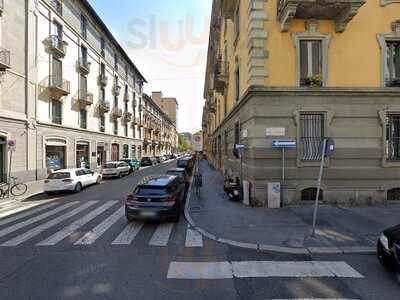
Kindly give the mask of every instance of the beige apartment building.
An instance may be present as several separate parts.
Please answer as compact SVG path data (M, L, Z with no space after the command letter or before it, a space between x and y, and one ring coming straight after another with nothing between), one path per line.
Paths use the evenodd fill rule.
M170 118L164 110L163 111L152 98L145 93L139 108L141 112L142 118L141 123L143 127L144 136L143 145L143 155L150 156L157 156L174 153L175 149L175 142L176 130L175 123Z
M204 96L206 100L203 116L204 148L209 161L223 173L230 172L239 177L240 161L233 153L234 144L244 144L246 148L243 156L243 178L251 184L251 197L256 204L265 205L267 198L267 187L269 182L281 182L283 204L315 199L316 184L321 157L319 147L323 138L332 137L336 143L334 155L326 161L322 188L324 201L373 203L400 199L400 70L399 66L400 50L400 1L370 1L358 0L311 1L287 0L214 0L213 5ZM278 139L289 139L297 143L297 148L286 151L286 177L282 182L282 151L273 147L271 142Z
M81 167L98 168L106 161L124 158L141 158L142 152L144 130L140 122L143 118L143 112L138 109L143 97L143 86L146 80L91 6L87 0L28 0L14 0L12 1L0 1L0 37L1 41L0 62L0 181L6 181L10 154L5 146L8 140L16 140L17 146L13 158L11 174L25 181L44 178L51 170L62 168Z

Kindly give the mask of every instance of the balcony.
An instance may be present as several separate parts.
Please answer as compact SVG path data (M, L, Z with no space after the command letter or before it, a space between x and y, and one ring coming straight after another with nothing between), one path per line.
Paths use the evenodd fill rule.
M112 89L114 96L119 96L122 88L118 83L114 83L113 89Z
M238 0L222 0L222 14L224 18L229 19L233 19L234 17L235 8L236 8Z
M226 86L227 86L229 79L229 62L220 58L219 58L216 65L215 72L214 82L214 86L217 92L224 92Z
M86 91L88 90L79 90L75 99L78 105L88 106L93 104L93 94L88 92Z
M46 80L48 80L48 88L49 88L52 95L52 97L58 98L69 95L70 93L70 82L66 80L63 79L62 76L54 75L53 76L49 76Z
M44 42L45 45L48 52L50 52L54 55L60 58L64 57L66 54L67 42L63 41L63 40L60 36L56 35L50 35Z
M132 118L132 113L128 112L124 112L122 117L124 122L129 123L127 122L131 122Z
M303 19L315 19L334 20L336 24L336 32L343 32L346 28L347 24L351 21L358 12L358 9L365 4L366 0L277 0L278 2L277 16L281 26L281 31L288 31L291 23L294 18Z
M100 74L98 77L98 84L103 87L107 86L108 82L108 77L104 74Z
M62 2L59 0L50 0L50 3L51 5L58 14L62 15ZM3 2L3 1L4 0L0 1Z
M209 101L208 106L208 108L211 113L216 113L216 104L214 100L210 100L212 101Z
M101 114L108 113L110 111L111 105L110 107L110 102L102 100L98 102L97 107L99 113Z
M0 71L4 72L5 71L11 67L10 64L10 51L3 48L0 48Z
M77 70L83 74L86 75L90 73L90 71L91 63L86 60L88 59L80 58L79 58L77 62Z
M111 113L111 117L117 119L117 118L121 118L123 114L122 109L114 107L113 109L112 107Z

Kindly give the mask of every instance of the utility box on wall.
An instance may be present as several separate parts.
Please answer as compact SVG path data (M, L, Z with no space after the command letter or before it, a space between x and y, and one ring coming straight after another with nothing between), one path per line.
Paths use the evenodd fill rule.
M281 184L278 182L274 182L276 183L268 183L268 192L267 196L268 198L267 200L268 208L275 209L280 208L281 206Z

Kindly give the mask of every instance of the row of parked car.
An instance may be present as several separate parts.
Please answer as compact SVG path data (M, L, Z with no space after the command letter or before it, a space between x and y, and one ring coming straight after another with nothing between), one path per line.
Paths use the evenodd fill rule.
M86 186L94 184L99 184L103 178L121 178L134 172L141 167L152 166L167 160L176 158L176 155L172 154L156 157L143 157L140 161L136 159L124 159L119 161L107 162L103 167L100 172L90 170L85 168L67 169L59 170L49 174L47 178L44 182L44 192L49 193L64 191L73 191L78 193Z

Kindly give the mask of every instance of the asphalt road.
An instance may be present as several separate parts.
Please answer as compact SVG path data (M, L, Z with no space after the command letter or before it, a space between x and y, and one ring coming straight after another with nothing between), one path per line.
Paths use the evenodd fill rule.
M53 202L0 219L0 299L215 299L297 299L301 298L346 299L398 299L400 294L400 282L395 275L384 270L373 255L285 255L245 250L220 244L202 237L191 231L183 218L179 224L134 223L128 226L120 208L127 194L143 176L163 173L169 168L174 166L174 162L146 169L122 179L108 180L97 186L90 187L78 194L57 195Z

